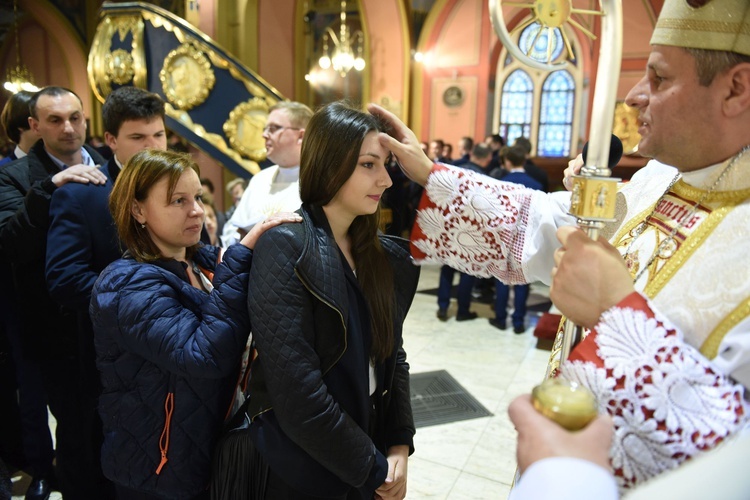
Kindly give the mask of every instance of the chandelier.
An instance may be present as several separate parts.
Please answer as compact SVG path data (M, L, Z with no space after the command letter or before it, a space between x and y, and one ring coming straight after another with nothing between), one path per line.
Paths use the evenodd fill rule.
M33 77L29 71L20 61L20 46L18 32L17 17L17 0L13 0L13 29L16 51L16 63L15 67L10 69L7 74L7 80L4 84L5 89L14 94L22 90L31 92L35 92L40 89L32 83Z
M338 38L335 32L328 26L323 36L323 55L319 60L319 66L323 69L327 69L331 67L343 77L353 68L357 71L362 71L365 67L365 62L362 56L364 41L364 35L361 30L357 30L352 33L346 24L346 0L341 0L340 25ZM329 40L333 42L334 48L332 54L329 53Z

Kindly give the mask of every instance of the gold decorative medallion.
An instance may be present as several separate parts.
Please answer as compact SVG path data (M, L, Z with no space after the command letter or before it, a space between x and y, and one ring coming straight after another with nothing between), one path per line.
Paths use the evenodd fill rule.
M177 48L170 52L165 59L159 75L163 91L170 103L183 110L189 110L203 103L211 92L215 82L215 76L211 64L206 56L191 43L183 43Z
M262 136L266 122L269 106L268 102L263 98L254 97L248 101L238 104L231 112L228 120L223 124L223 129L229 140L231 146L241 154L255 161L261 161L266 157L265 141Z
M103 19L100 23L93 39L88 61L87 70L90 85L99 102L103 102L112 90L112 85L124 85L131 84L137 87L146 88L146 71L143 41L144 22L138 14L127 13L123 15L114 15ZM129 48L125 42L129 33L131 35ZM122 47L111 51L113 45L118 45Z
M106 55L104 60L108 78L112 82L119 85L124 85L131 82L135 73L134 60L131 53L122 49L118 49Z

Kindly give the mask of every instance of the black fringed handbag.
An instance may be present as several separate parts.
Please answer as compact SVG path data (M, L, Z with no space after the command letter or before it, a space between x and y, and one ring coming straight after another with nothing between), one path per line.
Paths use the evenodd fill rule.
M249 398L227 424L216 445L213 459L210 489L211 500L263 500L268 473L268 467L256 449L250 437L250 430L251 420L246 411L249 402Z
M257 354L255 347L250 347L243 358L242 375L234 398L247 396L237 410L226 422L215 446L212 466L210 486L210 496L212 500L263 500L268 474L268 466L256 449L250 437L251 419L247 412L251 398L246 394L252 363Z

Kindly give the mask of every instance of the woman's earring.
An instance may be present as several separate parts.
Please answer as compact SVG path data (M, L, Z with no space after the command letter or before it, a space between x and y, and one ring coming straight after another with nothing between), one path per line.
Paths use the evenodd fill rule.
M145 229L146 225L145 223L141 223L140 225L142 229Z

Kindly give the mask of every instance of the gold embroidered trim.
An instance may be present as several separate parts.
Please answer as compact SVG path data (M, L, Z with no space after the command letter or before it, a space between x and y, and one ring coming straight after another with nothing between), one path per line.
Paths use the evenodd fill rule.
M723 204L728 203L736 205L750 197L750 188L739 190L715 191L705 200L704 205L708 205L719 202ZM673 193L694 202L700 198L706 191L689 185L681 179L671 188Z
M705 241L705 240L725 217L735 207L735 203L713 209L708 216L680 246L679 250L671 257L667 261L663 266L658 274L648 276L652 277L644 288L644 292L650 298L655 297L671 279L674 275Z
M690 20L670 18L659 19L655 29L682 30L688 31L707 32L721 34L750 34L750 26L745 23L737 22L694 20Z
M700 347L700 352L709 359L713 359L717 356L719 346L728 332L743 320L750 315L750 297L741 303L722 320L714 329Z

